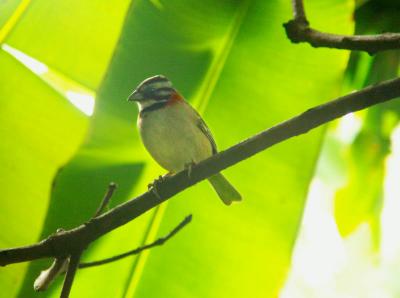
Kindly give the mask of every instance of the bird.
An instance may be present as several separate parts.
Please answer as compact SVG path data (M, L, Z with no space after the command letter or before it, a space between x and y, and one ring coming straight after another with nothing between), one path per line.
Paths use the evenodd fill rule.
M199 114L184 98L173 86L170 80L163 75L156 75L146 79L140 83L128 97L128 101L132 101L138 104L139 111L137 123L141 138L144 146L156 162L171 174L179 172L186 169L190 172L191 166L217 153L217 146L209 128ZM240 201L242 198L240 194L220 172L208 178L209 181L224 204L229 205L235 201Z

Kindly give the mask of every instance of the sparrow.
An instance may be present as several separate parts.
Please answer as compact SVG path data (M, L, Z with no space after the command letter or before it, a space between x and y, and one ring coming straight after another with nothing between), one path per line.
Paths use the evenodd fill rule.
M197 112L180 94L173 86L170 80L162 75L157 75L146 79L140 83L136 89L130 94L128 101L133 101L137 102L139 109L137 124L143 144L154 160L171 174L179 172L185 169L190 170L191 166L217 153L217 147L209 128L201 117ZM234 201L241 201L241 195L229 182L221 173L207 178L224 204L229 205Z

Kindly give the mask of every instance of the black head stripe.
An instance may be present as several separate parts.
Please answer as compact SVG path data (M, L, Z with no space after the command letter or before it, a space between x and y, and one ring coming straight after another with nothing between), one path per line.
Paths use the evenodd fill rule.
M157 83L161 83L163 82L167 83L170 81L164 76L160 75L156 75L156 76L151 77L145 80L140 84L139 88L141 88L145 89L147 87Z
M142 116L147 113L153 111L160 109L166 106L167 102L167 101L164 100L153 104L147 107L140 111L140 115Z
M150 99L157 100L168 100L174 90L172 87L172 83L164 76L160 75L156 75L147 79L140 83L136 90L141 96L141 101Z

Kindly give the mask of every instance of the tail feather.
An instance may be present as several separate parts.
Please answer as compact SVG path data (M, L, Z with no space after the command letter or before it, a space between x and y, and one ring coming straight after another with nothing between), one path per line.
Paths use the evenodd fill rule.
M240 194L230 183L221 173L219 173L213 176L212 176L208 179L211 184L219 196L220 198L224 203L224 204L229 205L234 201L241 201L242 198Z

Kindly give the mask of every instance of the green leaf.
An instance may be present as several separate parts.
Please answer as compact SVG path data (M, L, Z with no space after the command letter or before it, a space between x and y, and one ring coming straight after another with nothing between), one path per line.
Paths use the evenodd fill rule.
M147 160L133 127L136 117L135 108L127 104L124 100L137 83L147 76L162 73L170 77L183 94L202 110L206 110L205 117L222 149L334 95L347 56L343 53L323 50L316 52L307 46L293 46L287 40L280 25L289 18L289 6L285 4L243 1L240 5L226 3L186 2L175 1L163 4L162 9L149 2L137 2L128 15L122 36L107 76L100 90L98 104L87 144L59 176L44 234L53 231L60 224L72 225L71 215L58 213L79 207L81 211L73 218L78 222L93 212L108 179L97 178L98 172L107 173L107 177L122 184L125 198L141 172L133 169L124 175L96 166L104 159L111 163L128 164ZM124 260L109 266L80 272L73 290L83 296L95 296L117 293L128 296L156 296L162 293L167 297L224 295L241 296L260 291L267 294L276 293L285 277L304 202L304 197L319 149L320 132L315 132L304 138L279 146L227 171L227 175L244 196L244 202L228 209L222 205L207 185L203 183L179 195L152 217L145 216L98 242L88 254L92 258L117 252L153 238L164 211L165 215L160 227L162 233L170 229L176 221L190 211L195 211L194 224L160 250L150 254L147 262L145 253L137 260ZM330 11L337 11L337 18L346 19L346 6L338 0ZM155 172L151 166L139 181L138 191L144 191L144 185ZM81 184L82 176L95 182L91 185ZM341 22L345 31L351 27ZM254 169L262 169L262 174L256 174ZM302 65L297 64L301 56ZM150 225L146 233L145 224ZM285 88L289 83L293 88ZM322 73L321 69L331 70Z
M348 163L348 175L347 184L336 192L335 203L335 216L340 233L344 236L349 236L362 222L368 222L371 226L373 232L375 248L379 247L380 229L380 215L383 202L383 185L385 169L385 161L386 157L389 152L389 139L382 135L365 127L360 132L352 145L350 149L350 155Z
M6 42L16 48L35 58L72 79L92 89L96 90L107 67L116 43L127 8L130 2L129 0L113 1L94 1L64 0L55 2L46 0L30 1L29 6L9 35Z
M79 1L57 1L57 7L50 1L24 1L1 1L0 6L0 117L0 128L2 139L0 146L0 165L2 197L0 203L4 216L0 219L4 232L0 238L0 247L7 247L32 243L38 239L46 212L53 178L58 169L68 161L81 143L85 135L89 120L66 100L66 91L80 92L89 90L72 79L80 80L89 87L96 87L103 76L119 33L128 2L121 1L117 4L110 4ZM1 295L12 297L16 295L28 264L20 264L2 269L0 281ZM45 73L41 75L22 61L15 60L16 47L28 60L34 57L36 65L40 64ZM97 9L97 15L91 15L92 9ZM29 57L25 54L38 55Z
M87 119L67 101L54 91L8 54L0 50L0 79L2 83L0 89L0 134L2 138L0 145L0 170L2 195L1 202L2 215L0 219L2 230L7 232L2 234L0 238L0 247L6 247L29 244L36 241L43 218L47 210L47 198L50 191L51 182L58 168L68 160L83 139L87 124ZM13 297L23 276L27 264L7 267L1 271L0 286L3 294L9 297Z
M290 257L301 216L308 185L314 169L314 163L318 155L321 134L321 129L299 139L294 139L269 150L226 171L226 175L242 193L244 201L229 208L223 206L204 183L170 201L160 228L160 235L166 233L178 218L194 211L193 224L159 251L150 251L147 262L139 262L125 297L154 297L161 293L165 297L275 297L285 278L290 262ZM220 148L225 148L261 130L334 96L345 61L345 53L326 51L314 51L307 46L295 47L288 42L279 27L289 16L289 3L258 1L251 2L239 30L211 96L204 116L215 136ZM336 6L331 3L329 9L309 5L310 14L321 29L341 30L336 24L343 24L342 29L349 28L349 23L337 20L348 17L344 3L336 2ZM323 19L330 19L332 27L322 24ZM320 13L329 10L330 18ZM318 11L319 21L315 16L314 11Z
M20 6L19 12L20 11L23 12L25 4L30 2L29 0L27 1L18 0L14 0L12 1L4 1L0 2L0 36L0 41L2 41L4 37L8 34L9 30L12 29L14 21L18 19L18 14L14 13L19 11L16 9ZM14 18L10 18L14 15L15 14Z
M383 202L383 187L385 175L385 168L386 158L390 151L390 134L398 122L400 107L397 99L396 101L369 108L363 121L363 126L351 146L345 146L344 150L347 154L346 166L340 175L347 176L344 184L338 190L335 197L335 216L338 228L342 236L348 236L353 232L363 223L368 223L371 229L374 248L378 250L380 242L380 219ZM376 54L373 58L366 54L352 53L347 74L349 89L361 88L397 76L400 58L400 51L387 51ZM383 10L377 15L376 6L371 2L359 8L356 13L356 34L375 34L385 31L396 31L399 25L398 12L390 8Z
M243 139L337 95L347 56L345 52L322 49L316 50L307 45L292 45L286 37L281 25L291 17L290 3L279 1L135 1L128 12L118 45L98 93L96 108L85 144L71 161L57 174L41 238L61 227L69 228L86 220L94 213L109 182L113 181L120 184L111 206L146 190L146 184L162 172L144 151L135 128L137 108L125 100L135 86L146 77L161 73L167 75L178 89L202 112L222 150ZM137 246L167 232L187 213L194 212L194 222L163 247L110 265L79 271L73 289L73 295L80 297L214 297L276 296L285 278L302 213L305 197L319 151L322 129L303 137L291 140L227 170L225 174L243 195L244 201L229 208L222 204L206 182L185 191L165 204L94 243L85 254L85 259L90 260L106 257ZM9 44L22 50L89 87L96 87L99 81L96 70L104 70L106 62L96 63L96 54L87 45L99 40L87 33L87 22L75 15L78 24L69 24L65 15L60 15L61 23L67 24L65 40L56 17L45 18L50 12L50 5L30 9L30 28L16 30ZM311 1L307 4L311 21L322 30L349 33L351 6L345 0L334 0L326 2ZM40 261L31 264L18 297L31 297L33 280L49 261ZM58 296L59 287L54 286L47 292L36 296ZM25 36L38 36L38 43L29 48ZM116 40L115 31L104 31L104 40ZM45 19L45 33L41 32L42 24L34 19ZM60 41L64 45L65 57L61 55ZM84 2L82 10L92 5ZM77 3L71 11L79 11ZM85 14L89 19L97 14ZM75 52L83 53L77 58Z

